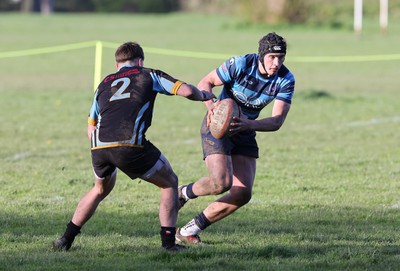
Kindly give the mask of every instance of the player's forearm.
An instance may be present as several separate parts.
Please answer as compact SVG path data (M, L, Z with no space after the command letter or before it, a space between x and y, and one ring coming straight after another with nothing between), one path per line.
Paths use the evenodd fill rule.
M258 120L253 120L250 125L251 129L251 130L263 132L271 132L279 130L283 124L285 119L283 116L273 116L275 117L271 117Z
M202 91L207 91L211 93L212 93L212 91L213 85L209 84L209 83L207 84L201 81L198 85L198 88L204 90ZM213 108L213 102L214 104L213 100L206 100L208 101L204 101L204 103L207 109Z
M186 98L190 100L197 101L206 101L211 99L214 97L215 97L211 92L205 91L200 90L194 86L189 84L182 84L179 88L177 94Z
M195 86L189 84L187 85L191 90L191 94L186 97L187 98L191 100L199 101L203 101L206 100L206 94L202 91L195 87Z
M272 116L258 120L256 120L252 122L253 128L253 130L258 131L267 132L271 132L279 130L285 121L287 115L290 109L290 104L287 103L279 100L276 100L273 107L272 112Z
M223 85L223 83L219 78L217 74L216 70L214 70L210 72L210 73L200 80L197 86L198 88L209 92L212 93L212 90L214 87ZM211 100L205 102L205 105L209 111L211 109L214 107L213 101Z

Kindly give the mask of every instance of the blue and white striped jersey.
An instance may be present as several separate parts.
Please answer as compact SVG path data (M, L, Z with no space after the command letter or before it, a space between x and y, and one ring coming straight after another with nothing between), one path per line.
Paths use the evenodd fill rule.
M246 55L233 57L226 61L219 67L216 70L219 77L224 84L223 88L218 98L220 99L231 98L237 101L238 105L241 106L242 112L250 119L257 119L262 109L275 99L281 100L287 103L291 103L295 85L295 79L293 74L283 65L273 77L267 77L260 74L258 67L258 54L248 54Z

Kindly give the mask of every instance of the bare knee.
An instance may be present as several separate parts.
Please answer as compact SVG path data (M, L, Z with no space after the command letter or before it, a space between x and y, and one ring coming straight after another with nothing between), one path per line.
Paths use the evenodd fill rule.
M93 188L93 189L99 198L104 199L112 190L115 184L115 176L111 175L112 176L107 176L105 179L101 180L96 180L95 185Z
M233 196L233 200L235 201L235 205L240 206L242 206L246 204L250 201L252 196L252 190L244 187L232 187L231 192L230 190L230 195Z
M163 175L165 180L163 186L162 184L161 188L177 188L178 184L178 178L177 176L170 166L162 169L165 170L165 171Z
M171 187L177 187L178 185L178 178L176 174L172 171L171 172L170 177L168 182L168 186Z
M210 176L210 184L211 194L216 195L221 194L225 192L230 190L232 186L232 179L230 178L211 178Z
M107 191L105 187L102 185L97 185L97 184L91 189L90 193L98 200L102 201L110 192L111 191Z
M167 173L169 174L162 175L164 176L160 179L157 179L157 181L152 181L153 183L159 187L164 189L167 188L177 188L178 186L178 177L172 170Z

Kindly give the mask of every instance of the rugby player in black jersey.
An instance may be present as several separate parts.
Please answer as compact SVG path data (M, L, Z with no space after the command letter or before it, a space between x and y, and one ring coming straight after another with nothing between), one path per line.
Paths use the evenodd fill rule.
M91 141L91 152L93 169L95 177L95 184L81 199L63 235L53 242L53 249L58 250L69 250L75 238L80 232L81 228L92 216L100 203L112 190L115 184L117 175L117 168L132 179L139 178L149 182L159 187L161 191L159 211L160 231L162 247L170 251L180 251L186 247L175 244L175 236L178 208L178 179L165 156L146 137L146 131L151 125L154 105L157 94L178 95L194 101L206 101L216 97L210 91L201 91L194 86L174 78L162 71L143 67L144 53L140 45L134 42L128 42L123 44L116 50L115 55L117 72L105 77L96 90L88 119L88 136Z

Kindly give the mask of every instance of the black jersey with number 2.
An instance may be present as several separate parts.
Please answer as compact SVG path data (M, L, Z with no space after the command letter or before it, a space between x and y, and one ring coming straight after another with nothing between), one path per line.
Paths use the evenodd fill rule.
M88 123L97 127L92 136L92 149L126 146L137 147L142 148L146 140L145 133L151 124L155 99L158 93L169 95L175 95L182 82L159 70L152 69L138 66L123 66L117 73L106 76L97 88L88 118Z

